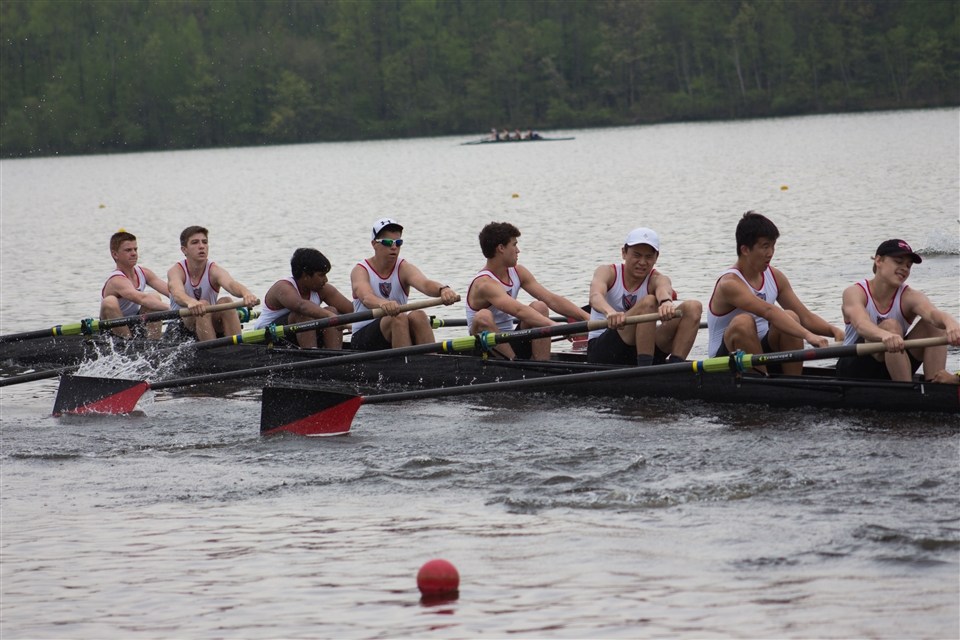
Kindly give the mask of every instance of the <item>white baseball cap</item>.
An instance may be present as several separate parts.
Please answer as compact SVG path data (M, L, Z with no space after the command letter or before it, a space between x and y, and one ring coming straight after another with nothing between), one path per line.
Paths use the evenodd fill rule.
M399 228L402 233L403 226L393 219L387 218L383 218L375 221L372 227L371 240L376 239L377 235L382 231L384 227L391 226L395 226Z
M632 230L627 236L625 242L625 246L633 246L641 244L645 244L650 246L659 253L660 249L659 238L657 233L649 228L642 227Z

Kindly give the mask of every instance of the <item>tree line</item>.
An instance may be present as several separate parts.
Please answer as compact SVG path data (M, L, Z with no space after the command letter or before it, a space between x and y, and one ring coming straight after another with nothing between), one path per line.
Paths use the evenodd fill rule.
M4 0L0 5L0 155L7 157L476 133L495 127L545 129L899 108L960 105L960 3L952 0L219 0Z

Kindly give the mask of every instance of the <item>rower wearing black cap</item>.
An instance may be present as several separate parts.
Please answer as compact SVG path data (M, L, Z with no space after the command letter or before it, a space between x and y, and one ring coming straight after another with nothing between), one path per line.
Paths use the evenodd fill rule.
M840 358L837 364L837 374L843 377L909 381L922 363L926 380L954 382L956 376L945 371L947 344L919 349L905 349L904 340L945 336L949 344L960 347L960 325L955 318L936 308L924 294L906 284L914 264L922 263L922 258L902 239L889 239L879 245L873 258L873 278L865 278L846 288L843 294L842 310L845 326L844 344L867 342L883 342L888 351L878 354Z

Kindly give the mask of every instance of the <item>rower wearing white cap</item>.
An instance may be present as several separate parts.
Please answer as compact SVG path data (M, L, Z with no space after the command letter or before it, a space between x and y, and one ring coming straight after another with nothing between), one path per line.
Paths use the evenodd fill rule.
M588 361L596 363L648 365L685 360L697 337L702 309L701 303L693 299L677 304L671 279L654 268L660 254L660 242L657 232L643 226L629 233L621 250L623 263L603 265L595 270L590 288L591 320L607 319L607 328L589 332ZM658 312L661 323L643 323L625 325L626 317Z
M376 319L352 324L351 344L354 349L375 350L401 347L435 342L434 335L428 316L422 311L399 312L400 305L405 304L411 287L430 297L440 297L445 305L454 304L460 297L450 286L428 278L413 264L398 256L404 243L402 238L403 226L392 218L382 218L375 221L371 229L371 243L374 255L359 262L351 272L354 309L359 312L381 308L386 315Z

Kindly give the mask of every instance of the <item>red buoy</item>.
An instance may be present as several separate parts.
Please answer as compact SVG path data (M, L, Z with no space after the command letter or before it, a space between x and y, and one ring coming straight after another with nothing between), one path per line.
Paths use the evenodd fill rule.
M423 597L430 597L454 595L458 592L459 584L459 575L455 565L443 559L434 559L425 563L420 569L417 575L417 585Z

